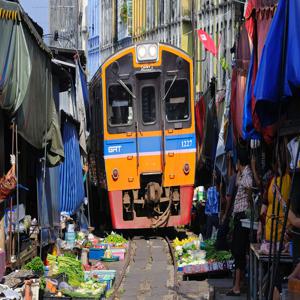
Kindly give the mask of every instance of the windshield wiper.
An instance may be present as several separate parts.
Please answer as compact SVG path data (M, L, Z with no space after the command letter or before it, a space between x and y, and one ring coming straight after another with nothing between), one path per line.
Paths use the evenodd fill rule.
M171 89L177 78L177 74L176 74L173 79L171 84L164 96L162 100L163 102L165 100L169 93Z
M132 97L132 98L136 99L136 96L134 94L128 87L121 79L118 79L117 82L129 93Z

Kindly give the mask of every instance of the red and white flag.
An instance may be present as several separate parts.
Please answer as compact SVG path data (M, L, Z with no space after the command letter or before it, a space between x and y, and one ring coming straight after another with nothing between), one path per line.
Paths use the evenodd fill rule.
M202 29L198 29L200 30L197 30L198 36L199 38L206 50L210 52L216 57L218 53L218 50L215 44L215 43L210 35L203 30Z

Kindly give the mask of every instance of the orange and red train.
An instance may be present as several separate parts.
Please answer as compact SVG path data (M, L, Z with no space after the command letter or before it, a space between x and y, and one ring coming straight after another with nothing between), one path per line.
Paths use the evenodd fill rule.
M195 171L196 149L194 102L193 61L185 52L171 45L150 42L137 44L121 50L107 59L99 69L93 78L90 85L90 93L92 124L91 133L91 153L98 162L95 167L105 170L105 179L113 228L119 229L147 228L185 225L190 222Z

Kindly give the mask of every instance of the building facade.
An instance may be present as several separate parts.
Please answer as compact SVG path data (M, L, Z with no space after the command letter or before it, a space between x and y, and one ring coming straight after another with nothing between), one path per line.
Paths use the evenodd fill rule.
M192 22L192 12L193 0L133 0L133 26L132 24L133 32L132 36L134 42L144 41L145 40L163 42L174 45L193 55Z
M240 20L243 13L244 5L242 1L232 0L89 0L89 71L90 79L102 62L120 48L124 47L136 42L149 41L165 42L181 48L194 58L195 65L196 92L200 93L205 90L213 77L217 78L218 89L224 88L231 68L232 60L231 50L239 27L236 20ZM197 36L197 29L202 29L212 36L219 50L217 57L213 57L210 53L206 53Z
M117 50L132 44L132 4L133 0L88 0L88 15L89 21L88 30L89 34L88 45L88 61L89 59L88 69L89 79L91 79L103 61Z
M207 88L211 78L215 77L217 81L217 86L218 90L225 88L227 77L229 79L233 56L232 52L239 27L238 21L241 20L241 16L243 15L244 5L242 1L228 0L195 0L196 4L195 8L196 12L196 29L202 29L211 35L218 49L217 57L213 57L211 53L206 53L198 38L196 46L197 52L197 63L195 64L197 91L205 91Z
M88 29L87 24L87 19L88 0L49 0L49 19L50 31L49 42L50 46L62 48L76 49L85 50L87 49Z

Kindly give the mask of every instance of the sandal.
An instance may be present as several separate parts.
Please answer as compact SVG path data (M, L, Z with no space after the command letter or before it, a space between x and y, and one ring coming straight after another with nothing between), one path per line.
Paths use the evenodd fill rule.
M240 292L237 293L232 290L231 290L225 294L227 295L225 296L231 296L236 297L234 296L238 297L242 295L241 294Z

